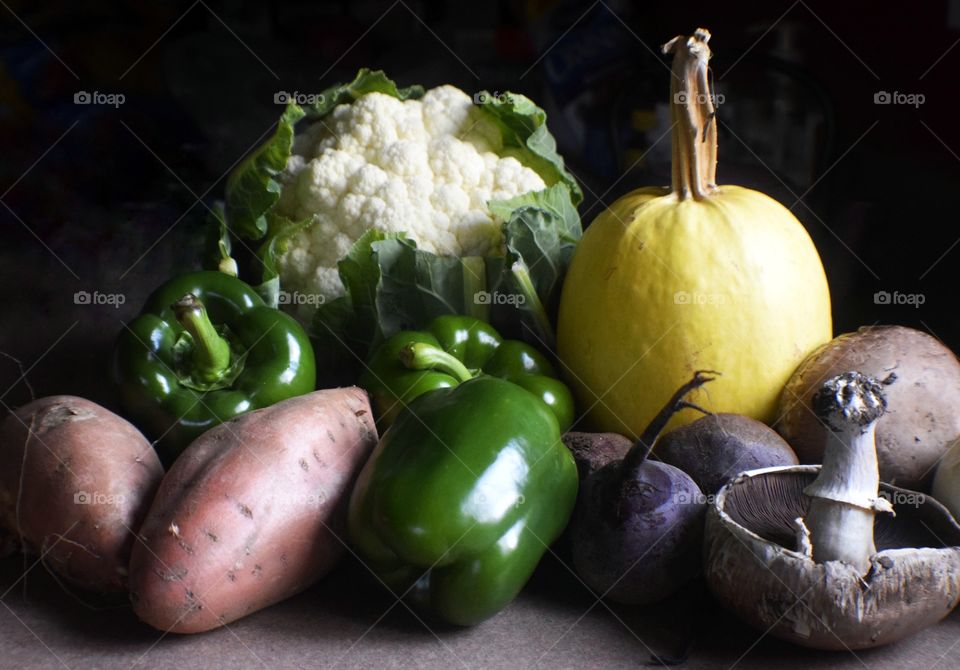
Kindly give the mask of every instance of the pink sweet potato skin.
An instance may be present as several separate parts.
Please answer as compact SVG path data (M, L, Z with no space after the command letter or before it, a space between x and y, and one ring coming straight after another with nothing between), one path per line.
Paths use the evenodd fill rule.
M0 525L30 553L43 555L44 564L75 585L98 592L122 591L126 586L128 564L134 537L164 473L154 448L132 424L94 402L72 396L52 396L33 401L6 417L0 427Z
M160 630L181 633L196 633L216 628L300 592L328 572L342 554L347 502L353 482L378 440L366 392L356 387L318 391L240 416L205 433L183 452L166 475L143 525L130 563L130 590L134 611L143 621Z

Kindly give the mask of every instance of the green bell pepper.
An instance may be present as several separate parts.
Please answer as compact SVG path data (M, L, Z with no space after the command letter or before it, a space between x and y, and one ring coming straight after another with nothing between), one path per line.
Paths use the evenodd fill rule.
M360 474L350 500L348 528L352 542L361 558L391 589L448 622L460 625L473 625L497 613L517 595L547 549L565 528L577 496L578 478L575 460L561 441L560 426L551 408L527 390L507 379L485 375L417 396L399 413ZM465 346L463 359L471 366L488 358Z
M156 442L159 454L169 464L186 446L205 431L244 412L265 407L285 399L313 391L316 383L314 352L306 332L291 316L267 306L255 291L239 279L220 272L206 270L174 278L153 291L141 313L121 331L114 351L113 374L119 388L121 402L131 418Z
M574 401L568 388L557 376L551 363L536 348L519 341L502 339L498 332L488 324L473 317L446 315L435 318L423 331L403 331L386 340L374 353L361 377L361 384L371 395L379 424L384 428L391 424L404 406L423 393L442 388L450 388L481 374L503 378L533 393L555 413L562 432L574 423Z

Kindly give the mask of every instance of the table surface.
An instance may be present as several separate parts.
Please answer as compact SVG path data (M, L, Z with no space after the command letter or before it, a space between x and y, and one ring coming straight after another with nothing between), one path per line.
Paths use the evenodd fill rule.
M192 668L516 668L629 668L658 665L651 656L677 659L688 653L681 667L691 670L720 669L820 668L886 670L960 668L960 614L954 612L940 624L893 646L857 652L820 652L789 645L743 625L704 595L700 583L660 605L641 608L621 608L597 601L556 555L549 555L520 597L497 617L471 629L452 628L424 619L406 608L350 559L309 591L218 630L198 635L165 635L137 621L126 603L84 603L90 596L67 592L45 572L45 567L21 556L0 560L0 668L59 669L140 668L188 670Z

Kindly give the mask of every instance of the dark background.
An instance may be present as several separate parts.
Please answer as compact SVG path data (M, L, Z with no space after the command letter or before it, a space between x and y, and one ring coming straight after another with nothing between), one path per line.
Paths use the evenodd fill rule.
M0 10L0 353L19 359L35 394L73 393L114 405L107 371L112 339L153 288L173 273L198 267L207 207L222 194L225 174L270 130L282 107L273 102L278 91L312 93L353 76L359 67L383 68L402 85L454 83L465 90L522 91L547 109L562 152L585 187L584 222L632 187L669 182L668 72L657 45L701 25L711 29L720 134L720 180L764 191L790 207L811 233L824 260L833 295L836 333L879 322L904 324L929 331L960 350L954 271L960 252L956 198L960 185L960 129L955 112L960 33L960 0L901 3L819 0L724 3L526 2L218 2L213 0L143 3L2 0ZM556 635L564 634L538 660L610 666L629 658L642 665L651 651L620 627L642 630L659 653L670 653L692 634L697 667L835 667L863 667L863 660L798 650L757 635L706 601L683 594L665 604L630 612L618 624L551 557L513 607L482 628L443 634L458 653L490 665L530 665ZM365 667L381 667L387 658L447 665L450 660L399 606L368 636L386 604L350 574L230 627L272 661L314 667L353 652ZM125 610L98 615L64 598L52 580L37 576L14 606L25 624L5 623L14 640L0 664L31 668L45 656L33 634L77 667L88 667L100 649L138 666L156 639ZM222 630L200 638L169 640L147 662L149 667L195 667L215 656L224 667L248 662L246 645ZM872 668L932 667L955 648L957 615L947 622L897 646L863 655ZM16 364L0 355L0 411L26 402L32 393ZM874 104L881 91L924 95L923 105ZM81 91L126 97L120 107L73 102ZM877 304L877 291L923 298L922 306ZM15 557L0 564L0 585L16 584L23 566ZM124 304L81 304L80 292Z
M960 127L956 120L956 69L960 61L960 2L891 3L802 1L757 3L493 2L292 2L252 3L198 1L158 3L70 2L9 2L0 9L0 241L0 280L5 289L0 315L0 351L22 360L37 394L76 393L111 403L107 369L111 339L151 290L172 272L197 267L206 209L222 192L225 173L267 132L283 107L273 103L277 91L310 93L353 76L360 66L383 68L401 84L452 82L465 90L522 91L546 108L563 154L585 187L584 223L617 196L635 187L668 182L668 68L657 47L669 38L702 25L713 31L713 73L720 104L720 183L737 183L766 192L792 209L818 244L831 283L836 333L873 323L899 323L931 331L956 350L960 347L954 276L960 234L954 202L960 181ZM14 407L30 397L15 364L0 358L0 401ZM124 95L123 105L74 104L79 91ZM922 296L922 306L876 304L876 291ZM923 105L875 104L876 93L923 94ZM77 304L76 292L122 297L124 304Z

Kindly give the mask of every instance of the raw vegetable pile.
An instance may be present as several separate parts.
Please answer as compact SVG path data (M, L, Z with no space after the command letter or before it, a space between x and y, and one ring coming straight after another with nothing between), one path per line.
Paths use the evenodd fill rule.
M814 245L791 212L761 193L716 182L716 120L708 83L709 33L702 29L663 46L672 55L673 181L670 188L644 187L617 200L583 232L577 212L582 192L558 153L543 111L523 95L470 95L451 86L400 88L382 73L362 70L351 83L330 87L310 107L287 106L272 137L233 172L214 222L214 268L166 280L115 343L113 373L124 416L80 398L53 395L23 406L0 423L0 528L7 546L45 555L45 564L73 586L101 593L127 593L138 618L164 632L195 633L217 628L306 589L333 569L348 546L390 590L442 621L464 626L479 624L511 604L547 551L556 551L599 596L628 605L655 604L701 577L716 598L751 625L803 646L851 650L894 642L940 620L960 602L960 454L960 394L960 366L955 355L929 335L898 326L869 327L833 338L828 285ZM337 388L317 388L345 371L350 383ZM88 494L114 496L103 504L82 504Z

